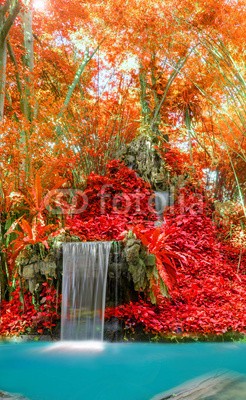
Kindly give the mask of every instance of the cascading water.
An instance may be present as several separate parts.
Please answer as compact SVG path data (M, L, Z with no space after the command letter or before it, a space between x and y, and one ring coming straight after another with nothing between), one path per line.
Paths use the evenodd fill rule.
M155 206L158 219L158 223L164 222L163 221L163 213L166 207L170 205L170 195L168 191L156 191L155 194Z
M89 340L98 341L103 340L105 300L106 294L107 273L111 246L111 242L81 242L79 243L67 243L63 244L63 271L62 300L61 331L61 339L67 341L80 341Z

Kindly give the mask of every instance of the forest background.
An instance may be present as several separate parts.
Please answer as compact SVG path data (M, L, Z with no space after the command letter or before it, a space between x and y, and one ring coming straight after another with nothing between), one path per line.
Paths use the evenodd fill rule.
M148 279L150 283L144 288L137 284L140 300L107 311L108 318L116 317L125 321L127 328L133 331L136 325L153 334L225 334L245 331L245 222L246 162L245 121L246 113L245 50L246 8L244 0L171 1L132 1L23 0L0 0L0 214L1 262L0 273L1 335L10 335L31 332L52 332L59 318L60 293L50 276L34 288L29 288L20 272L20 258L27 257L29 249L37 251L41 258L45 258L58 235L73 235L82 240L119 240L130 230L156 258L156 269ZM144 144L143 151L162 160L166 187L173 188L175 203L168 211L163 227L155 227L146 205L138 212L130 210L127 215L110 203L105 212L98 215L98 194L104 185L111 185L112 195L128 196L135 203L140 188L147 198L157 189L147 175L138 177L122 161L122 149L140 140ZM85 192L89 202L85 212L77 212Z

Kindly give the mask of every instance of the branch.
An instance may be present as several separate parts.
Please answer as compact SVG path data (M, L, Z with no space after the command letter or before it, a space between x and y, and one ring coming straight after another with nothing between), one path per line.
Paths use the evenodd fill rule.
M20 2L17 0L16 4L15 5L9 14L1 30L1 39L4 40L5 40L9 32L9 31L13 24L17 16L20 11L21 7Z
M177 76L180 72L193 50L193 48L186 56L182 58L177 62L175 67L169 78L164 92L161 100L154 114L151 126L153 128L154 125L157 119L162 106L165 100L170 87Z
M15 73L17 85L19 92L22 98L22 86L20 77L18 69L18 65L16 59L13 49L8 39L7 44L7 49L11 60L15 68Z
M2 14L5 14L9 9L11 5L11 0L6 0L3 6L1 7L0 8L0 12L1 10Z
M84 58L76 73L73 81L69 88L63 105L61 110L58 115L59 119L62 116L68 105L72 96L73 92L75 88L78 84L81 76L89 62L93 57L98 50L102 42L102 40L90 56L87 48L87 50Z

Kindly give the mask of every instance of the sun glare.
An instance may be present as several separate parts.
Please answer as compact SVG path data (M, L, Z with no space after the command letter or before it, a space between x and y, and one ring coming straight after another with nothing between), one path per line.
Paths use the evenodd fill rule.
M35 10L42 12L44 12L46 8L47 4L46 5L46 0L34 0L33 2L33 6Z

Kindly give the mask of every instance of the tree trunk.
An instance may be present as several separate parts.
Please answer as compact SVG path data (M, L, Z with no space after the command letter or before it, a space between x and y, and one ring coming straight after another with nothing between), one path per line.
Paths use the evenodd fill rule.
M33 80L34 58L33 43L32 20L32 11L31 0L29 3L29 7L24 10L22 14L22 19L24 40L25 54L23 58L23 61L26 68L25 85L24 93L25 92L23 104L24 110L24 114L29 121L31 122L33 118L33 110L32 112L34 95L33 90Z
M6 40L5 40L1 38L0 41L0 121L3 119L4 113L5 93L6 79L6 65L7 53ZM0 17L0 26L2 22Z
M32 0L26 2L26 6L24 10L21 15L23 31L23 38L25 53L23 57L23 62L25 70L25 74L24 81L22 102L23 108L23 112L26 120L32 123L33 119L33 114L35 100L34 97L33 76L34 64L33 34L32 27ZM23 130L21 135L21 139L24 145L25 153L23 157L23 167L25 171L25 183L28 183L30 178L31 172L31 158L30 139L32 132L32 126L30 123L30 127Z
M147 93L147 71L142 68L144 67L140 67L139 81L140 83L140 99L141 109L142 121L141 125L142 125L141 129L142 129L144 133L147 129L147 133L149 131L151 120L151 111L149 105Z
M3 5L0 6L0 121L3 119L4 111L5 96L6 76L7 47L7 38L9 31L15 20L20 10L20 4L19 0L6 0Z
M1 28L0 39L0 121L3 119L4 113L5 91L6 79L6 62L7 58L6 43L6 39L2 30ZM4 15L4 11L1 7L0 12L0 27L3 27L4 25L5 20Z

